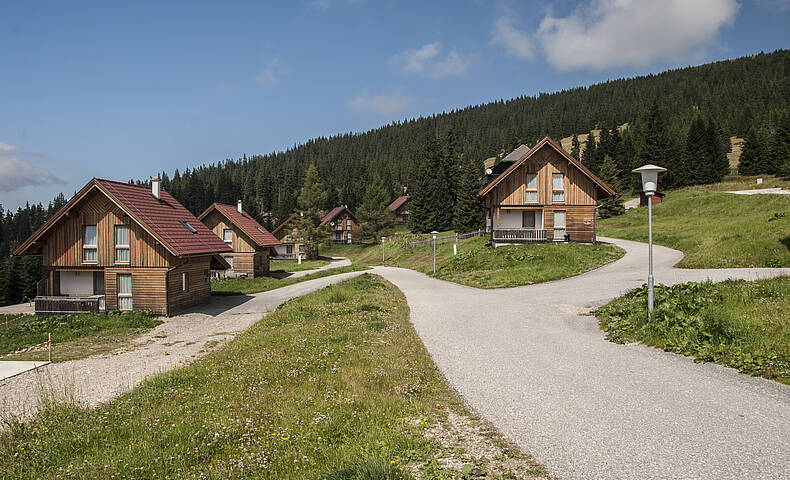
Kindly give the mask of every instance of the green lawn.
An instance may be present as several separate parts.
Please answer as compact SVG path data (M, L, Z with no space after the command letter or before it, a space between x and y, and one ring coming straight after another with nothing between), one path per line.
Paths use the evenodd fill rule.
M669 192L662 203L654 208L654 243L684 251L685 257L678 266L688 268L771 267L790 267L790 195L757 195L749 196L729 194L720 190L753 188L757 185L748 185L745 181L701 186ZM630 209L623 215L600 221L598 227L598 235L647 242L647 208ZM771 185L788 187L779 180L769 179Z
M391 285L372 275L363 275L286 303L221 349L187 366L153 377L117 399L92 409L60 403L47 403L31 421L10 423L0 435L0 469L5 479L84 478L174 479L179 478L231 479L250 478L294 479L413 478L409 472L420 472L421 479L480 478L547 478L545 471L467 409L436 368L409 321L409 310L403 294ZM382 474L375 477L351 477L360 470Z
M655 320L647 324L646 287L631 291L596 311L601 326L610 340L619 343L638 341L669 351L736 368L745 373L762 376L790 384L790 276L753 282L741 281L728 281L720 283L690 283L667 287L659 284L655 291Z
M301 266L297 260L270 260L270 271L273 272L277 271L294 272L314 269L330 264L329 260L321 259L314 260L302 260Z
M364 270L368 267L357 265L349 266L333 268L324 270L296 278L278 278L267 276L252 278L216 279L211 279L211 295L240 295L257 293L274 289L300 282L337 274L355 271Z
M47 333L51 333L53 361L58 362L82 358L98 353L111 351L125 344L130 337L144 332L162 323L151 311L116 312L105 313L42 316L30 315L0 315L0 355L26 347L47 341ZM41 360L47 358L47 352L31 352L7 358L7 360Z
M453 243L437 245L437 278L479 288L499 288L533 284L570 277L598 267L620 258L624 252L616 247L601 244L593 245L573 243L541 243L516 245L493 248L485 246L488 241L488 237L478 237L458 242L458 256L453 256ZM433 275L433 247L429 246L407 250L394 244L386 243L385 248L385 264L407 268ZM376 245L353 245L336 248L333 253L351 258L353 262L360 264L381 264L382 246Z

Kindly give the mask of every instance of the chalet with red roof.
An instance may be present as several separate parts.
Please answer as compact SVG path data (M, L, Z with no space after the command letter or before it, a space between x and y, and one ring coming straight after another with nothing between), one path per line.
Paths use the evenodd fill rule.
M274 247L274 253L273 257L276 259L296 259L300 255L305 259L314 259L318 257L318 253L317 248L310 249L306 249L303 237L300 233L297 220L297 215L293 214L272 231L272 235L281 243Z
M356 218L347 207L344 205L333 208L327 215L325 215L318 226L327 226L331 232L331 240L335 243L353 243L353 239L352 232L356 232L359 224Z
M395 217L395 224L407 224L409 217L409 205L410 195L404 195L399 197L391 203L388 207L389 210L392 211Z
M241 199L234 205L214 203L198 216L199 220L221 238L226 245L232 248L232 253L223 254L231 269L225 271L225 275L231 277L243 277L252 278L269 273L269 259L272 247L280 245L280 241L276 238L247 213L243 211Z
M36 299L36 312L41 313L60 313L78 311L131 310L149 309L160 315L171 315L208 300L210 293L209 270L224 270L229 266L222 256L233 250L169 194L160 188L159 178L153 178L150 187L93 178L42 226L14 250L13 255L41 255L45 274L39 285L39 295Z
M530 149L523 144L502 160L506 165L496 165L492 171L495 175L497 166L501 171L478 194L486 209L486 222L495 244L567 240L582 242L594 242L596 238L595 209L599 200L615 194L613 190L550 138L546 137Z

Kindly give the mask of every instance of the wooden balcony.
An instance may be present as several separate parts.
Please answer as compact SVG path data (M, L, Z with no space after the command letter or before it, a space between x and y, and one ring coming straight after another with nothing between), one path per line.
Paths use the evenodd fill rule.
M543 242L547 240L546 235L547 229L541 229L509 228L498 228L493 230L493 239L495 242L510 243Z
M101 312L105 311L105 295L94 295L92 296L79 297L57 296L37 296L35 299L35 313L45 315L78 313Z

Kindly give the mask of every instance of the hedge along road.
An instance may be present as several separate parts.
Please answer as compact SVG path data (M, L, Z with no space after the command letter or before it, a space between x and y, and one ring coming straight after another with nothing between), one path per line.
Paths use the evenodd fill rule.
M404 291L411 309L411 320L440 370L474 409L551 470L562 477L583 479L646 478L790 478L790 387L713 364L698 364L689 358L638 345L619 345L607 341L589 311L647 281L647 244L616 239L602 239L626 250L626 256L604 267L573 278L531 286L494 290L481 290L446 282L410 270L376 266L374 270ZM766 278L790 273L790 269L737 269L691 270L671 268L684 256L678 251L659 246L653 247L656 283L673 284L689 281Z

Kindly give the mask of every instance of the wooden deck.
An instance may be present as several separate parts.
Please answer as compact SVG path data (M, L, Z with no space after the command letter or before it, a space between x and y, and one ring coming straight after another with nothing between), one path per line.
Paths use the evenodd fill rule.
M547 229L518 229L520 228L506 229L498 228L493 230L493 238L494 242L512 243L539 242L543 242L547 241Z
M95 295L84 297L52 296L39 296L35 298L35 313L42 315L100 312L105 312L105 299L104 295Z

